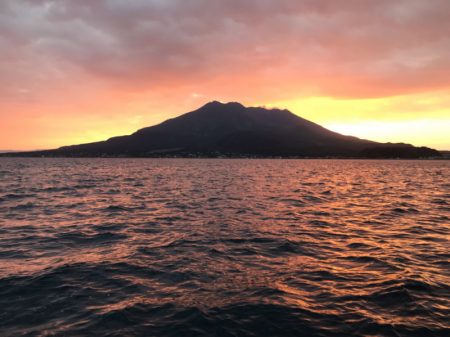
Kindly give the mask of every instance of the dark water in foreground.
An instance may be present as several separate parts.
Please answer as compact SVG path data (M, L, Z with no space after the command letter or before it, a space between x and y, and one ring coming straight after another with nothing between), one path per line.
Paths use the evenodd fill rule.
M187 336L450 336L450 162L438 161L226 160L93 159L4 159L0 160L0 336L36 335Z

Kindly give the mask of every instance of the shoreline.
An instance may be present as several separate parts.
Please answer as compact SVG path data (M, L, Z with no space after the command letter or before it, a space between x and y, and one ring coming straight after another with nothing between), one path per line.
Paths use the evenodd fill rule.
M283 160L422 160L432 161L435 160L441 161L450 160L450 156L434 157L425 158L425 157L412 158L394 157L334 157L330 156L326 157L290 156L109 156L105 155L99 156L55 156L31 155L25 155L6 153L0 154L0 158L43 158L86 159L228 159L232 160L241 159L252 159L259 160L263 159L272 160L276 159Z

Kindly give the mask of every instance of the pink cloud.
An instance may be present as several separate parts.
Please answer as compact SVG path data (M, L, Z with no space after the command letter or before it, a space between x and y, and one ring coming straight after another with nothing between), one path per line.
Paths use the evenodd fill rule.
M283 95L321 94L342 97L374 97L446 88L450 85L450 70L446 63L450 56L450 22L446 16L450 11L450 2L443 0L406 0L396 1L346 0L340 1L310 0L185 1L169 0L138 1L104 0L15 1L7 0L2 2L0 9L0 48L5 51L0 61L0 95L16 98L35 95L72 78L84 76L90 80L99 80L127 91L159 90L162 86L214 93L224 92L237 98L243 94L252 97L276 98Z

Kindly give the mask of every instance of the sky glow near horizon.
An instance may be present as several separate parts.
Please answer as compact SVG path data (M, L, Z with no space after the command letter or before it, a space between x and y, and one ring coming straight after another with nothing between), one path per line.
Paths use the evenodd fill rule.
M0 149L30 150L96 141L118 135L127 134L195 109L211 100L238 101L245 105L286 108L303 117L338 132L379 141L403 142L450 150L450 0L340 0L228 0L164 0L58 0L2 0L0 7Z

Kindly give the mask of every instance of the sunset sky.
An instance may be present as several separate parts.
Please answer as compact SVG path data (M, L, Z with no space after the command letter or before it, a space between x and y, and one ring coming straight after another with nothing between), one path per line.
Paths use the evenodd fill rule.
M11 150L41 149L101 140L117 135L126 134L197 108L211 100L238 101L246 105L286 108L299 115L338 132L379 141L405 142L450 150L450 0L118 0L0 0L0 149Z

